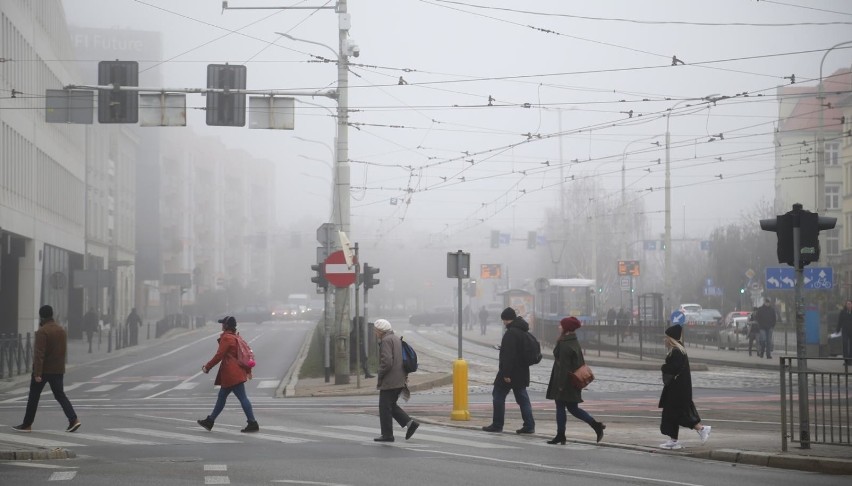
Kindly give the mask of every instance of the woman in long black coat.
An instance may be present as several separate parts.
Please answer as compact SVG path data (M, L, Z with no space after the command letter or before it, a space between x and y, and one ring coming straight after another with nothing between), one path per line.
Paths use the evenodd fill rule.
M574 316L563 318L560 323L562 333L554 348L554 362L545 398L555 400L556 408L557 435L551 440L547 441L548 444L565 444L566 440L565 434L567 418L566 409L573 416L587 423L595 432L598 443L602 438L605 424L598 422L578 405L582 402L582 390L572 387L567 374L576 370L584 364L584 359L578 339L575 332L581 326L581 322Z
M665 330L665 345L669 350L662 368L664 386L658 405L662 410L662 415L660 429L662 434L669 436L670 440L659 446L664 449L679 449L683 448L678 439L679 426L696 430L703 444L709 439L711 427L703 425L693 402L692 397L692 386L690 368L686 353L681 341L682 333L682 325L674 325Z

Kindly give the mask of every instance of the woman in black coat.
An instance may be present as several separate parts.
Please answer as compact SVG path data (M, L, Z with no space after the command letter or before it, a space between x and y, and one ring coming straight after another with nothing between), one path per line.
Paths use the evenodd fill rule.
M712 427L702 425L701 421L692 399L692 388L690 368L687 356L681 341L682 333L682 325L674 325L665 330L665 345L669 350L664 363L661 368L663 376L664 387L658 405L662 410L662 415L660 429L662 434L669 436L670 440L659 446L664 449L682 449L683 447L678 441L679 426L696 430L703 445L709 438Z
M582 401L582 390L573 387L569 381L568 373L576 370L584 364L584 358L575 331L581 326L581 322L574 316L563 318L560 323L562 332L554 348L554 362L546 395L547 399L555 400L556 408L557 435L551 440L547 441L548 444L565 444L566 440L565 434L567 418L566 409L573 416L587 423L595 431L597 442L601 441L605 424L598 422L590 415L578 406Z

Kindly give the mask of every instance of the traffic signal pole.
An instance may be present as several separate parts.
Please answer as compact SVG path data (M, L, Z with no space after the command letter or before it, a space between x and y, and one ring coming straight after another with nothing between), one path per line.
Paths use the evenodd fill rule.
M794 291L796 335L797 342L796 347L798 382L800 435L801 449L810 449L808 394L808 385L806 373L807 369L804 323L804 304L802 296L803 279L803 267L801 263L801 222L800 213L794 205L793 216L793 248L794 266L796 274L796 281Z

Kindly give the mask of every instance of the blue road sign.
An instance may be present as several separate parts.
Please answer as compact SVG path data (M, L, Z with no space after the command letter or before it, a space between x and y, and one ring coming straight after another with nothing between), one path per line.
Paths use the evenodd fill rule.
M657 241L655 240L644 240L644 249L647 250L652 250L652 251L657 249Z
M806 267L803 271L803 289L814 290L824 290L833 288L833 271L831 267ZM795 270L791 267L766 267L766 290L786 290L795 288L796 280L796 275Z

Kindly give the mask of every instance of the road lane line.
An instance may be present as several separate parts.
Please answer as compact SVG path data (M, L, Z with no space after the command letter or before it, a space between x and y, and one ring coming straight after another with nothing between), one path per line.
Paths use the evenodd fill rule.
M135 367L143 363L160 360L166 356L177 353L185 349L201 342L205 340L217 337L218 335L214 334L196 340L192 342L156 356L125 365L94 377L92 379L99 379L125 370L129 368Z

